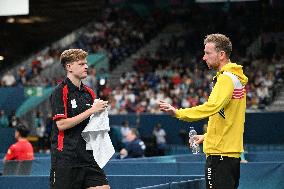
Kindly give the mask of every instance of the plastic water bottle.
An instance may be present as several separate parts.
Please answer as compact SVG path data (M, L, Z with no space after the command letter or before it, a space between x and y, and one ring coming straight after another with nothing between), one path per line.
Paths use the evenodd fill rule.
M194 138L197 134L197 133L194 129L194 127L190 127L189 137L189 141L191 145L190 146L192 150L193 155L194 154L198 154L200 152L200 148L198 143L197 145L194 139Z

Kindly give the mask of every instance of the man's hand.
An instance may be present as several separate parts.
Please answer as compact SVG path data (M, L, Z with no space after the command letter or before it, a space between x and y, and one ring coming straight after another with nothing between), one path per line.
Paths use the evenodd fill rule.
M123 155L127 155L127 150L123 148L122 150L121 148L120 154Z
M108 105L108 101L98 100L96 100L90 109L91 112L94 113L100 112L104 111L107 107Z
M164 112L169 113L169 114L174 116L176 113L176 108L173 107L173 106L166 102L162 100L161 99L158 103L160 110Z
M128 154L128 152L124 147L122 150L121 148L120 155L120 159L124 159Z
M194 142L197 144L201 144L204 140L204 135L197 135L195 136L194 137ZM189 142L190 147L192 145L190 139Z
M62 118L57 120L56 123L59 130L61 131L72 128L73 127L80 123L84 120L91 117L89 116L93 115L92 114L104 111L107 107L108 105L108 101L104 101L102 100L96 99L94 103L90 108L83 112L78 115L75 116L70 118Z

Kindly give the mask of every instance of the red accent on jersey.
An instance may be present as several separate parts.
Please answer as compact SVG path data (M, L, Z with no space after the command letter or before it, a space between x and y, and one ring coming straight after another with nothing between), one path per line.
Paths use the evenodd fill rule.
M57 120L59 118L67 118L66 115L62 114L56 114L53 118L53 120Z
M96 96L93 90L90 88L84 85L84 87L91 95L93 99L93 102L95 100Z
M63 89L63 93L62 97L63 95L64 111L64 115L58 114L54 117L58 117L57 118L62 116L62 118L67 118L67 109L68 93L68 88L66 84ZM64 138L64 131L59 131L57 139L58 139L57 144L58 144L57 148L60 152L61 151L63 150Z
M246 91L244 86L243 88L239 89L234 89L232 99L241 99L245 96L244 95Z

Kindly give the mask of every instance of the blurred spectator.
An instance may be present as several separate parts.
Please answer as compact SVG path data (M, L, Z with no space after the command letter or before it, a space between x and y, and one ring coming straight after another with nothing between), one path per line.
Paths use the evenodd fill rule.
M262 82L259 87L258 87L256 91L257 95L259 98L259 102L261 107L264 108L267 104L268 106L268 100L269 96L268 89Z
M34 155L33 148L31 144L26 138L28 135L29 134L29 130L26 126L22 124L19 124L15 126L15 138L17 141L16 143L10 146L4 158L4 161L11 160L32 160L34 159Z
M16 80L14 75L9 71L3 76L1 81L3 86L8 86L8 87L12 86L16 84Z
M41 68L44 69L49 66L53 64L54 62L54 58L48 54L45 54L42 59L41 62Z
M4 110L1 110L0 113L0 128L5 128L9 127L9 121L7 115L6 115Z
M112 88L109 83L110 82L106 82L105 86L102 90L100 96L103 98L101 99L108 100L109 100L109 97L112 92Z
M121 126L120 130L122 137L122 143L126 143L127 141L127 136L130 131L129 122L127 121L123 121L122 124L122 128Z
M165 155L166 145L166 133L164 129L162 127L160 123L159 123L154 127L153 134L154 135L156 139L157 151L159 152L156 154L162 156Z
M137 130L138 129L133 128L129 130L131 131L127 133L127 141L124 148L120 150L120 158L122 159L129 158L133 158L144 157L144 154L146 147L144 143L140 138L139 140L139 134Z
M34 127L36 131L36 135L38 138L38 149L36 149L40 152L43 152L44 150L44 139L45 129L45 125L42 115L43 114L39 111L37 111L36 114L36 116L34 120Z
M51 141L51 134L53 121L51 112L49 112L47 117L46 120L45 125L46 125L45 129L44 138L45 147L46 153L50 153Z
M17 124L18 126L18 124L20 121L18 117L16 117L16 112L14 111L13 110L11 116L10 114L9 123L9 127L10 127L14 128Z
M41 60L41 56L39 56L34 60L32 61L31 65L32 73L34 76L38 75L41 71L42 70L41 63L40 58Z
M27 75L26 70L24 66L21 66L18 71L18 82L23 85L26 85L27 83Z

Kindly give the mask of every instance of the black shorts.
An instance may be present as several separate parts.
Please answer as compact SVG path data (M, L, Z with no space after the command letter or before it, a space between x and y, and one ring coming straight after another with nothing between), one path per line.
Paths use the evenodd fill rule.
M240 158L235 158L224 156L216 155L211 155L207 157L206 162L205 170L206 188L209 189L235 189L237 188L239 184L240 172Z
M79 167L57 167L53 169L51 169L50 176L50 189L85 189L89 187L93 187L105 185L109 185L105 174L103 170L97 165L91 165L93 166Z

